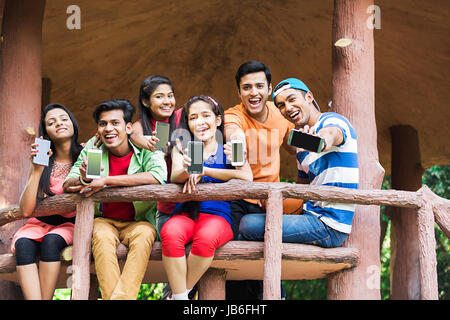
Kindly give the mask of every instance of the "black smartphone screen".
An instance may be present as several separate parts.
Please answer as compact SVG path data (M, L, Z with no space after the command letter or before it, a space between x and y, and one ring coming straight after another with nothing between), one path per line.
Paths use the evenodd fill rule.
M322 150L323 142L323 138L316 136L304 133L296 130L292 130L289 137L289 141L288 143L289 145L305 149L306 150L314 152L319 152Z

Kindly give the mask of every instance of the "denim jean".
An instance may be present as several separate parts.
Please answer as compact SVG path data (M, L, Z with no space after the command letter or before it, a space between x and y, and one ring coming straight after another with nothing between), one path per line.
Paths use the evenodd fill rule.
M283 215L282 226L282 241L288 243L299 243L310 244L328 248L341 246L347 237L347 234L335 230L323 223L319 218L308 212L298 215ZM260 241L264 240L266 214L247 214L240 220L239 230L242 240Z

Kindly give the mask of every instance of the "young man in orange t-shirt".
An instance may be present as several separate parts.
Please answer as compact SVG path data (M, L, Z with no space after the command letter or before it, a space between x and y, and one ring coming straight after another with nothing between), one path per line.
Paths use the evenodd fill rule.
M290 153L295 154L297 150L287 144L290 130L294 128L293 124L286 120L273 103L268 100L272 90L270 69L262 63L257 61L248 61L241 65L236 74L236 82L241 103L225 111L225 130L226 140L240 140L244 142L245 157L251 166L254 182L279 182L280 158L280 149L282 145ZM262 291L261 281L231 281L227 282L227 299L260 299ZM246 214L266 212L257 199L246 199L244 200L236 200L231 202L232 227L235 240L239 238L239 226L241 218Z
M262 63L257 61L248 61L241 65L236 74L236 82L241 103L225 111L225 132L227 141L234 140L240 140L244 142L244 149L253 173L253 182L279 182L280 158L280 149L282 145L290 153L295 154L295 149L287 144L290 130L294 128L293 124L286 120L272 102L268 100L272 90L270 69ZM243 215L250 213L260 213L264 210L256 199L232 201L233 229L235 240L238 235L239 222Z

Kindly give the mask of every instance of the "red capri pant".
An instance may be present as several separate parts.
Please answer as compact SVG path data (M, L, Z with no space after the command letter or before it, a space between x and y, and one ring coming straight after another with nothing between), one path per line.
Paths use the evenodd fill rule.
M169 257L181 257L185 255L185 245L193 241L191 253L197 256L206 257L210 257L214 256L215 250L233 238L232 228L225 218L215 215L204 213L199 214L198 220L191 219L188 214L184 213L172 217L165 223L161 231L162 249L163 255Z

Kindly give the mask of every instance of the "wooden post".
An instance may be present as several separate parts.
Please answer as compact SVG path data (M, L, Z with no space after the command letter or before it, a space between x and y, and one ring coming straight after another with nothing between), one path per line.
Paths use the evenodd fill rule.
M420 281L421 299L426 300L438 300L437 262L436 257L436 244L434 228L433 197L423 192L424 196L424 202L421 208L419 208L417 212L418 242L417 246L419 247L420 251L419 259L420 263Z
M367 11L368 7L373 5L373 0L334 0L332 39L333 46L332 51L332 110L347 117L354 127L358 137L358 154L360 173L359 189L380 189L384 174L384 170L378 162L377 135L375 116L375 102L374 49L373 30L367 26L367 21L371 16ZM353 220L352 231L343 246L358 248L361 255L360 265L353 269L336 275L328 280L328 299L380 299L380 276L381 272L379 248L380 226L380 210L378 206L363 206L357 205ZM352 41L348 46L340 47L334 45L338 40L346 37Z
M283 203L283 197L280 190L274 191L270 188L266 208L266 217L264 241L264 271L263 300L277 300L281 299L281 269L282 247L282 225Z
M209 268L205 273L200 280L198 285L199 295L199 300L225 300L226 294L225 290L226 278L226 271L222 269Z
M391 224L391 299L408 300L419 300L421 295L420 282L420 274L419 253L420 253L417 223L417 210L410 208L392 207ZM390 127L392 148L391 185L392 189L412 191L418 190L422 184L422 176L424 171L421 165L421 160L418 135L417 132L413 127L405 125Z
M27 171L30 165L29 156L29 146L34 137L26 131L27 127L33 128L36 132L40 116L41 90L41 50L42 26L45 4L45 0L5 0L3 10L0 59L0 181L4 182L0 191L0 208L18 203L19 197L27 180ZM12 236L23 223L19 221L0 228L0 254L9 252ZM15 284L0 281L0 299L22 299L20 288L16 288Z
M72 300L88 300L90 288L90 268L91 244L95 204L91 199L83 199L77 206L77 212L74 232L73 251Z

